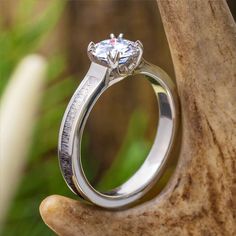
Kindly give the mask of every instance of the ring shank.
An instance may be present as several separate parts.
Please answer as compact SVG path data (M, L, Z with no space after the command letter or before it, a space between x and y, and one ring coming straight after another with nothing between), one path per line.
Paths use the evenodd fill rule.
M88 73L85 77L83 84L79 86L75 94L80 95L81 99L80 106L76 106L75 118L71 125L71 129L69 135L68 147L67 151L70 171L65 177L65 171L61 170L67 183L74 192L81 195L85 199L89 200L97 205L108 208L117 208L126 206L141 198L153 185L160 177L167 161L177 128L178 124L178 101L174 85L166 73L158 67L149 64L143 61L134 73L137 74L143 74L148 79L152 86L157 97L159 113L159 121L156 136L152 147L146 159L142 165L133 176L120 186L108 192L104 193L99 192L92 187L86 178L82 167L80 150L83 131L89 114L96 101L100 96L110 85L106 79L109 73L107 68L92 63ZM71 104L67 107L72 107L73 103L76 99L76 95L73 95ZM66 148L59 148L59 158L62 151ZM59 147L63 141L59 139ZM68 110L65 116L68 117ZM66 117L64 122L66 124ZM65 124L61 126L65 127Z

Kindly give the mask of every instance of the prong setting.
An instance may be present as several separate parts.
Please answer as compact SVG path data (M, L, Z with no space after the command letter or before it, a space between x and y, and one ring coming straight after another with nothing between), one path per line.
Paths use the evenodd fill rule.
M91 41L88 46L88 50L87 48L88 52L91 52L95 50L95 43Z
M123 37L123 33L120 33L118 37L120 39L124 38Z
M136 45L141 48L143 49L143 45L141 41L140 40L136 40L138 41L135 41L135 45Z
M118 67L119 63L120 56L120 52L116 51L115 56L114 54L114 58L112 55L110 51L107 53L107 57L108 63L110 67L110 68L114 69Z
M115 37L115 36L112 32L110 35L111 40L112 39L116 38Z
M96 44L92 42L88 45L88 55L91 60L92 61L98 64L100 64L111 69L112 74L116 74L124 76L132 73L135 68L140 64L142 57L143 51L143 47L142 43L138 40L134 42L128 40L123 38L123 34L121 32L117 38L116 38L114 34L110 34L110 39L104 40Z

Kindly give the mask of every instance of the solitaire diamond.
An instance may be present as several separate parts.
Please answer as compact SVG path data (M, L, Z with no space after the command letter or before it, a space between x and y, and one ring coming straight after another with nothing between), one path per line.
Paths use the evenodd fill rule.
M119 70L119 72L126 72L134 69L137 65L142 55L142 44L138 41L134 42L126 39L123 39L123 35L121 33L117 38L111 33L111 38L107 39L95 44L91 42L88 47L88 54L91 60L95 62L110 68Z

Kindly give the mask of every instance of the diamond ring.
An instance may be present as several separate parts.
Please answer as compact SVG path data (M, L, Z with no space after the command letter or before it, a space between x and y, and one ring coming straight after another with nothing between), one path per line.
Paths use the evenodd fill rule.
M109 39L96 43L91 42L88 47L88 55L91 61L91 65L82 82L76 90L69 103L65 112L61 125L59 137L58 152L60 166L62 174L69 188L83 199L101 207L113 209L117 209L129 206L135 203L147 193L161 176L168 160L176 136L179 120L179 111L178 100L175 85L166 73L162 69L147 62L143 58L143 44L139 41L134 42L123 38L123 33L116 37L112 33ZM124 183L116 188L106 192L100 192L93 188L87 179L84 173L81 161L81 143L84 127L90 112L98 98L112 85L126 78L136 74L142 74L151 84L155 93L158 102L159 118L156 136L152 147L146 159L139 169Z

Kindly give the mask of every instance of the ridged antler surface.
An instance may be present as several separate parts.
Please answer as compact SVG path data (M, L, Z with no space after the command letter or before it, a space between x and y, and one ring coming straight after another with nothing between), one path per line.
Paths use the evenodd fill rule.
M40 211L45 223L57 233L64 236L83 235L171 235L236 235L235 213L236 203L236 76L236 31L235 24L225 1L221 0L215 1L163 0L158 3L172 55L176 76L177 85L181 103L183 130L183 138L178 167L173 178L164 192L153 200L129 210L118 212L111 212L86 205L74 200L59 196L50 196L43 201L40 207Z

